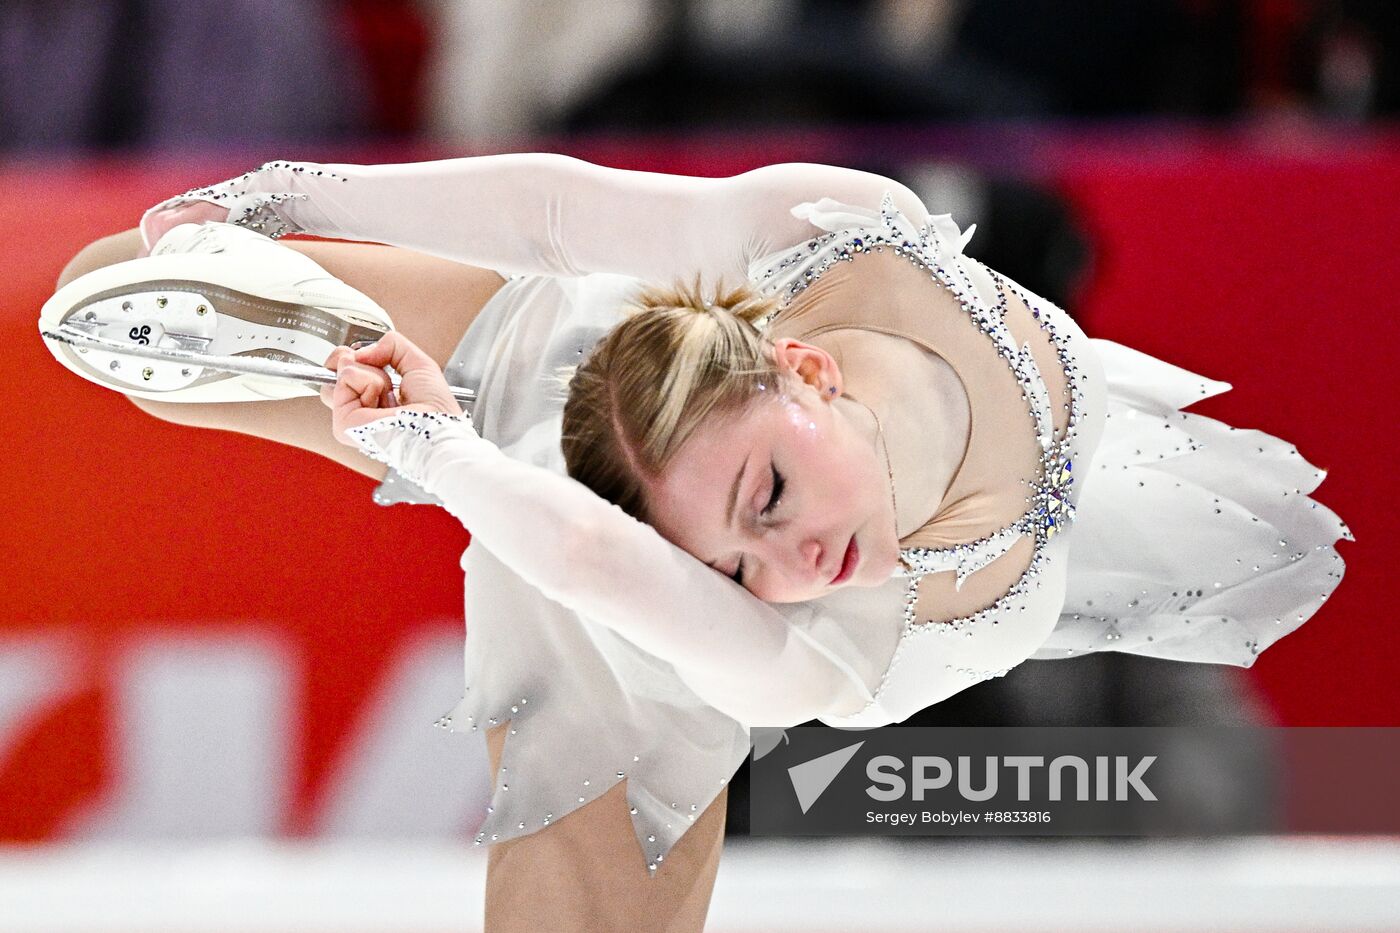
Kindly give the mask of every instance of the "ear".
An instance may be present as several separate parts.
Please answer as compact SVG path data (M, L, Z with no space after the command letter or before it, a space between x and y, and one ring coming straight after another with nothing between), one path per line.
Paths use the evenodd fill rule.
M844 390L842 373L835 359L823 349L791 338L780 338L773 343L775 363L781 373L791 376L815 390L822 399L829 401L843 394Z

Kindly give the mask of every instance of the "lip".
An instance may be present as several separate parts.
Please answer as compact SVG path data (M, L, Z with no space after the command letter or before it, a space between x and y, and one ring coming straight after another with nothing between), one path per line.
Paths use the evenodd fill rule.
M846 550L841 567L837 574L830 580L829 585L838 585L849 579L853 574L859 562L859 549L853 534Z

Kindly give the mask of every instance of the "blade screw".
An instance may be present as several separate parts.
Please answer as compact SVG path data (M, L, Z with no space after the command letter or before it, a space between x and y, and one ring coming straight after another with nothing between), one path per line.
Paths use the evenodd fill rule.
M152 367L145 367L142 372L143 379L148 380L148 381L152 378L154 371Z

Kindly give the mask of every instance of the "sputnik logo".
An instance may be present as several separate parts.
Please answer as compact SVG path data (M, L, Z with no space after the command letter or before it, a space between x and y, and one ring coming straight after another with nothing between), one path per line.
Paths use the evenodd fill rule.
M788 773L803 814L807 813L810 808L829 786L865 742L861 741L852 745L789 768Z

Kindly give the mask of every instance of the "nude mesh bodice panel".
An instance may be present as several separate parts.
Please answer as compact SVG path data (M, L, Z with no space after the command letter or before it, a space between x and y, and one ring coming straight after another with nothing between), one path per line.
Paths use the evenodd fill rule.
M949 363L963 384L972 416L967 452L939 508L920 528L901 539L901 547L944 548L984 538L1016 522L1026 511L1032 483L1039 473L1042 455L1030 410L1017 379L997 349L949 291L932 280L928 272L891 251L868 251L826 271L768 323L770 338L790 337L821 345L823 334L853 328L906 338ZM916 617L920 622L954 620L990 605L1017 581L1032 560L1034 539L1023 536L1005 553L967 578L959 589L953 570L928 574L920 581ZM1062 434L1069 418L1069 387L1053 345L1021 299L1006 292L1004 304L992 313L1000 313L1018 345L1029 344L1049 392L1056 435ZM863 379L879 378L877 373L847 372L847 383L858 398ZM910 398L907 403L917 409L921 400Z

